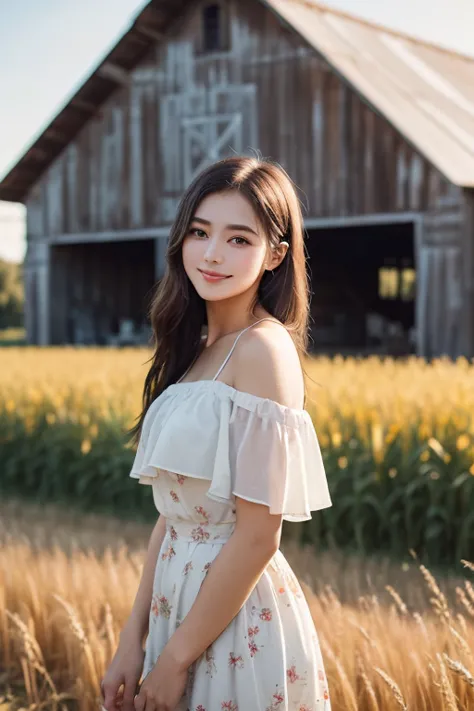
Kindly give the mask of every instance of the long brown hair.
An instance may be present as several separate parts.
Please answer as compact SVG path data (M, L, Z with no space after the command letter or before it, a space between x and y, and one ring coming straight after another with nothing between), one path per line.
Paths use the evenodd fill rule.
M144 417L151 403L170 385L176 382L197 357L201 347L202 328L207 324L205 301L199 296L184 269L182 257L182 245L199 204L208 195L224 191L237 190L250 201L271 245L276 247L280 241L288 241L289 248L282 262L273 272L265 271L261 279L252 312L258 303L274 317L284 324L293 339L301 362L307 352L308 340L309 287L305 253L303 221L300 204L294 184L282 167L272 161L254 157L234 156L214 163L199 174L185 192L179 204L175 221L171 228L166 255L166 269L152 299L149 313L153 332L152 343L154 350L149 371L145 379L143 395L143 409L136 424L129 432L136 442L139 437Z

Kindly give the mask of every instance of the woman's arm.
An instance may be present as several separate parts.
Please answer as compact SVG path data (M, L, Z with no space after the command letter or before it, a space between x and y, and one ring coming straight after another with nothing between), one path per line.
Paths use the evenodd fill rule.
M154 527L150 537L145 561L140 582L131 612L120 634L120 639L129 638L138 639L141 645L144 636L148 630L148 623L153 591L154 574L160 549L166 532L166 518L162 515L160 515L157 522Z
M242 607L252 592L268 563L280 546L282 516L270 514L268 506L254 503L236 496L236 525L233 533L214 560L190 610L178 628L171 637L162 653L182 669L192 664L225 629ZM237 389L273 399L289 407L298 406L295 395L295 386L298 390L298 371L301 372L293 344L283 343L268 332L263 330L253 334L240 349L236 362L234 382ZM284 364L295 364L297 377L290 378L282 369L282 352Z

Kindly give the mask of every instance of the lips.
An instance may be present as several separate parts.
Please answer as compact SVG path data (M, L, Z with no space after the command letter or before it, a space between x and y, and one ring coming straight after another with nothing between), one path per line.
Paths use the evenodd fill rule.
M216 278L223 278L221 279L229 278L230 275L224 275L211 271L199 270L203 275Z

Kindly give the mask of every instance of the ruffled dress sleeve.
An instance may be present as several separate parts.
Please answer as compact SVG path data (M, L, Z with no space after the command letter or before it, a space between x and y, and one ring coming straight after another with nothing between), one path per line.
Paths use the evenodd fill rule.
M232 482L232 494L252 502L268 505L270 513L283 515L283 520L294 521L311 520L311 512L332 506L325 469L317 436L310 415L306 411L286 408L271 400L257 399L256 403L249 402L251 407L234 404L229 424L229 464Z

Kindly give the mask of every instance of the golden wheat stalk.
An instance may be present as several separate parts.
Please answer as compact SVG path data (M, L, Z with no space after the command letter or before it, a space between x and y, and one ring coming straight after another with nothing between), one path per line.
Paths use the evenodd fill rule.
M430 602L436 614L441 620L448 621L451 616L445 595L441 591L434 577L428 569L420 563L419 568L426 582L428 587L433 593L434 597L430 598Z
M368 677L365 668L362 656L359 652L356 655L356 660L357 672L362 680L367 704L364 708L368 711L379 711L377 699L374 687Z
M443 657L448 667L459 676L470 686L474 689L474 677L470 672L461 662L453 660L445 653L443 653Z
M461 561L464 565L466 567L472 571L474 572L474 563L471 562L463 559L461 559Z
M100 681L94 660L91 647L83 626L80 621L76 611L72 605L71 605L58 594L53 594L53 596L63 607L67 614L71 629L75 637L79 642L87 663L87 666L94 689L99 689Z
M459 601L464 607L470 616L474 618L474 605L472 605L465 593L464 589L457 585L456 589L456 593Z
M390 585L385 585L385 588L391 596L395 602L397 610L403 615L408 615L408 610L407 606L402 599L398 592Z
M404 711L408 711L408 707L406 702L399 687L393 679L383 670L378 667L374 667L375 671L379 674L387 686L392 692L393 696L401 709Z
M441 674L440 676L441 682L441 691L443 696L446 701L448 711L458 711L457 699L455 695L448 675L446 669L446 667L440 654L438 652L436 656L438 660Z
M25 682L30 697L36 697L35 702L40 700L35 677L29 670L33 669L41 675L53 694L57 696L57 689L51 677L46 668L43 655L40 647L37 641L30 632L26 624L17 613L12 613L8 610L5 610L5 614L15 626L22 645L24 660L23 667Z

